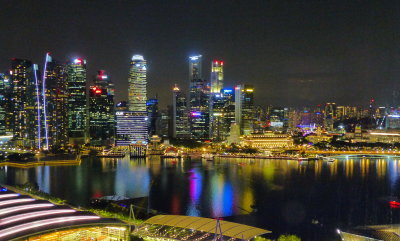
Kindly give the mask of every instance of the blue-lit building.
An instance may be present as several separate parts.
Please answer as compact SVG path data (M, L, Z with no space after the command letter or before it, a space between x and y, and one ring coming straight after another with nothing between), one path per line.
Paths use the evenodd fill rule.
M147 123L148 117L145 113L130 111L116 111L116 139L115 144L118 146L127 146L137 144L148 144L148 132L147 127L148 129Z
M152 98L147 100L146 104L148 119L148 128L149 136L155 135L156 133L156 126L159 117L158 100L157 98Z

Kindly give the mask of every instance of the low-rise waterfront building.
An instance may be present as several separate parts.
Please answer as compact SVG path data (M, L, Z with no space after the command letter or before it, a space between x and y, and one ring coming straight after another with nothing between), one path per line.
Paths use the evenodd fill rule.
M264 132L266 133L259 134L255 134L245 135L241 137L241 140L240 144L243 145L248 146L262 150L270 150L279 149L292 148L294 145L293 140L291 136L287 134L270 132Z

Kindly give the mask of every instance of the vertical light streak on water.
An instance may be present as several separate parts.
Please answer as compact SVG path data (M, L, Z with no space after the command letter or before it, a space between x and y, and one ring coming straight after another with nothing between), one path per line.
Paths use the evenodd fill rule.
M39 187L41 191L43 191L47 193L50 193L50 181L51 183L50 176L50 167L48 166L39 166L41 167L37 167L37 174L36 179Z
M114 191L116 195L120 196L124 196L132 198L142 197L149 196L150 188L150 182L151 178L149 170L146 166L140 164L134 165L136 161L127 161L124 159L122 159L117 162Z
M222 208L223 202L222 194L223 190L223 184L224 180L222 176L222 175L215 174L212 178L211 183L212 187L212 191L211 195L212 203L211 208L212 206L212 215L214 218L217 217L221 217L223 216L223 212Z
M37 69L38 69L36 64L35 63L33 68L35 80L36 91L36 94L37 110L38 129L38 149L41 149L41 123L40 106L39 88L39 85L37 75Z
M47 106L46 99L46 94L45 96L46 89L46 76L47 66L49 55L49 53L46 53L44 68L42 86L42 91L43 103L44 121L45 134L46 146L46 150L50 149L49 148L48 133L47 121L47 117L46 104Z
M200 216L200 212L197 207L201 204L199 200L201 195L202 189L202 177L200 172L195 168L194 168L190 170L191 174L189 177L189 191L190 201L188 209L188 215L191 216Z

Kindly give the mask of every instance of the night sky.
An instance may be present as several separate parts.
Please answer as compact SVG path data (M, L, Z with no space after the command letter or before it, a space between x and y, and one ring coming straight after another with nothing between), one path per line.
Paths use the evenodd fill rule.
M204 57L203 68L203 77L209 79L210 61L214 59L224 60L225 72L225 86L232 86L237 83L246 83L255 85L256 103L265 106L270 104L278 106L312 106L329 101L335 101L340 105L355 105L366 106L372 96L379 105L391 105L398 94L393 92L400 89L400 1L233 1L198 1L194 0L180 1L131 1L108 0L66 1L44 0L28 1L0 0L0 72L10 68L10 59L14 57L30 59L37 63L43 63L45 52L50 51L55 59L63 61L76 57L84 57L88 63L88 78L92 79L98 69L106 69L115 83L117 100L127 99L127 82L130 58L134 54L143 54L148 61L148 98L158 93L162 107L171 103L171 88L175 82L187 89L188 83L188 55L201 53Z

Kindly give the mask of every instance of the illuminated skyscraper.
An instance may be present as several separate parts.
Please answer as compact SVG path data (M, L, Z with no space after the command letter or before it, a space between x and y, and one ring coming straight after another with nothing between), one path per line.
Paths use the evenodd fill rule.
M60 149L66 149L68 142L68 114L67 107L68 103L67 80L67 66L52 59L52 57L47 53L42 85L42 101L41 99L42 107L42 134L41 132L42 140L42 149L51 149L55 150Z
M324 116L325 116L324 125L327 130L331 131L333 130L334 122L335 121L337 116L336 103L326 103L325 107Z
M8 135L8 136L12 135L13 131L14 122L13 119L14 114L13 113L14 103L13 105L12 88L12 84L10 76L11 75L0 73L0 124L1 122L0 131L0 135Z
M199 79L191 80L191 86L189 95L190 97L189 101L190 107L190 111L189 115L190 123L191 137L194 139L209 139L209 131L210 119L209 115L210 109L209 105L210 101L210 85L208 81Z
M148 140L147 119L149 117L143 115L141 112L126 111L116 111L116 146L128 146L134 144L147 144Z
M210 111L210 85L209 81L201 79L202 73L202 56L200 55L189 57L189 76L190 80L189 91L189 100L188 104L189 108L189 114L191 137L194 139L208 139L210 130L209 131L210 117L209 115Z
M146 61L142 55L133 55L131 62L128 82L129 86L128 93L128 107L129 111L116 111L117 129L117 135L116 144L120 146L133 145L147 145L148 141L148 118L146 106L147 96L147 81L146 77L147 71L147 66Z
M157 98L152 98L147 100L146 104L148 119L148 126L149 136L155 135L156 133L156 124L159 117L158 100Z
M129 111L137 111L146 112L147 90L147 80L146 76L147 70L147 66L146 61L142 55L134 55L131 61L129 77L128 83L129 83L128 97Z
M39 88L38 67L28 60L20 59L12 59L12 65L10 73L12 82L13 102L13 133L15 144L19 146L32 147L36 147L38 142L40 139L37 122L38 118L36 106L38 102L36 97L39 92Z
M89 127L90 141L91 145L109 145L114 143L115 122L114 109L114 86L109 77L104 70L100 70L97 75L92 86L90 86L89 93Z
M82 144L88 142L88 113L86 91L87 80L86 77L86 60L78 58L68 64L67 68L68 76L67 83L69 95L68 102L68 133L70 140L70 144Z
M175 85L173 89L172 112L171 119L172 117L172 137L175 138L190 138L190 133L187 104L186 96L185 96L177 85Z
M223 87L223 82L224 78L223 71L223 61L218 61L216 60L211 63L211 79L210 77L211 85L211 94L220 94L221 90Z
M241 134L247 135L253 132L253 126L252 128L254 117L253 118L254 105L254 96L253 94L254 90L253 86L249 85L242 85L244 84L235 86L235 121L240 127Z
M189 59L189 81L191 81L195 79L202 79L202 55L197 55L193 56L190 56Z

